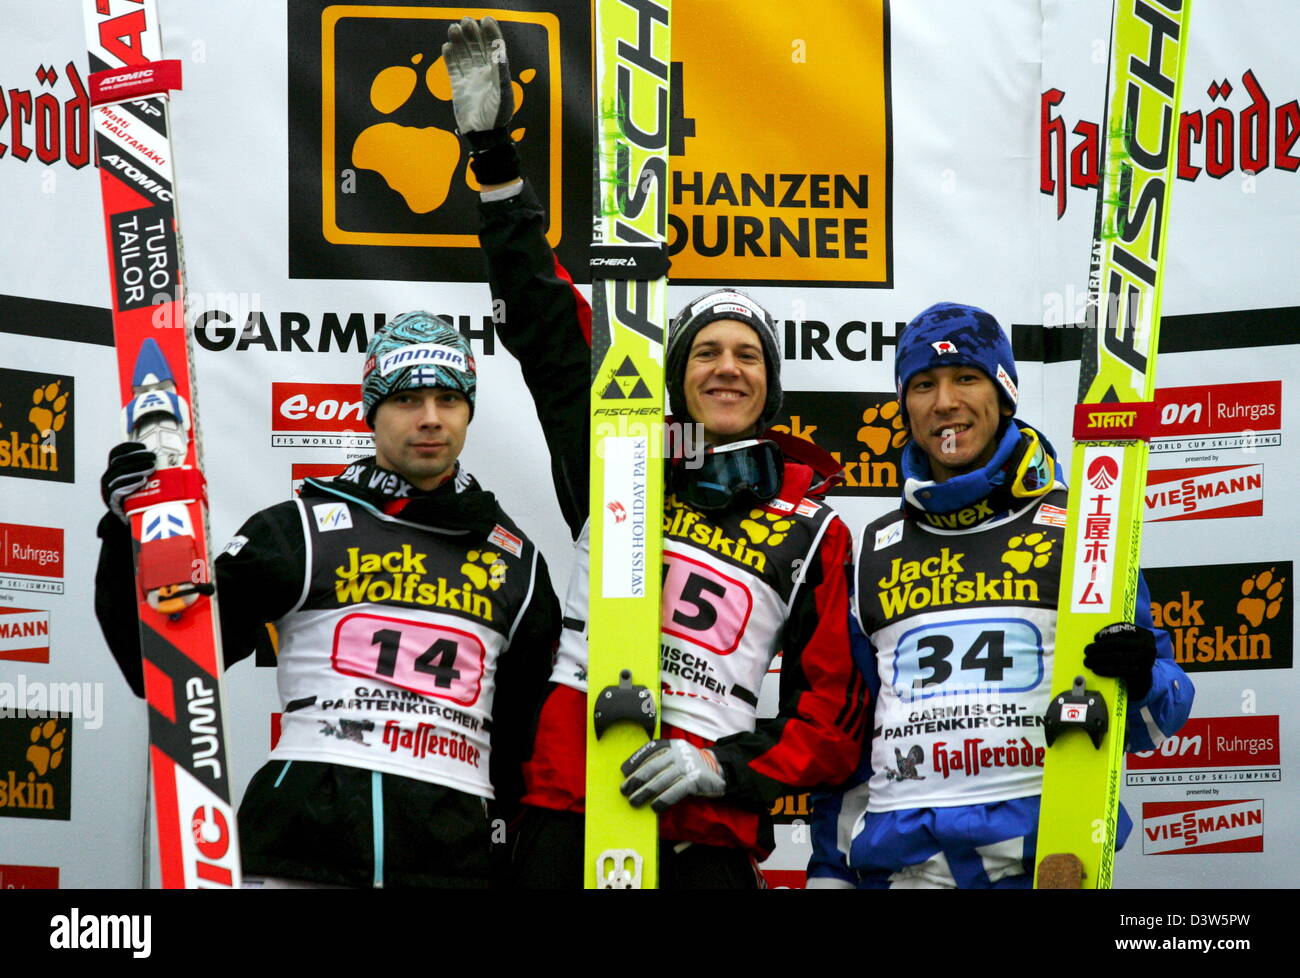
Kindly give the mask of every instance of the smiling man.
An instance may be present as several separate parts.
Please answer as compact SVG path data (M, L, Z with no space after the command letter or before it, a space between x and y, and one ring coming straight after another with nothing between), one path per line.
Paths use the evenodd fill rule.
M352 464L333 481L306 480L300 497L252 515L214 563L226 666L251 655L268 621L277 628L281 734L267 764L254 775L239 810L239 829L246 886L475 887L489 883L494 846L503 856L505 833L489 816L510 815L522 791L521 763L549 671L559 612L542 557L489 494L459 464L477 394L476 365L468 344L451 323L422 311L396 317L374 336L367 350L361 389L367 422L374 431L375 457ZM96 583L96 609L107 641L137 696L143 692L129 532L122 518L122 501L149 480L154 453L135 442L114 448L102 486L111 510L99 524L103 545Z
M700 297L683 309L670 327L665 362L670 407L677 423L699 425L707 448L702 459L672 459L665 488L661 736L624 764L624 792L632 805L650 805L660 812L660 883L663 888L753 888L763 885L755 863L772 850L771 802L787 793L843 779L855 763L865 706L847 643L849 533L840 519L819 498L840 466L810 443L767 430L781 407L780 356L772 316L748 295L720 289ZM587 708L588 448L591 312L545 241L545 213L521 174L509 127L513 106L505 47L494 21L453 25L445 50L457 122L473 151L470 164L483 190L481 235L494 296L506 312L497 335L519 362L550 449L556 494L577 545L559 650L527 772L526 816L516 851L519 881L528 888L582 886ZM782 652L781 685L776 717L758 716L759 691L776 652Z
M973 306L939 302L916 317L898 338L895 367L898 398L912 439L903 449L903 507L866 525L858 544L854 599L855 656L873 693L873 731L857 773L842 793L816 800L810 888L1017 888L1031 885L1045 745L1041 723L1048 704L1067 497L1052 447L1035 429L1017 419L1018 379L1010 344L994 316ZM1128 750L1151 750L1182 726L1190 710L1194 687L1175 662L1168 634L1153 631L1146 585L1140 581L1135 622L1104 628L1086 650L1085 665L1099 675L1120 677L1129 687ZM1121 840L1132 826L1121 809Z

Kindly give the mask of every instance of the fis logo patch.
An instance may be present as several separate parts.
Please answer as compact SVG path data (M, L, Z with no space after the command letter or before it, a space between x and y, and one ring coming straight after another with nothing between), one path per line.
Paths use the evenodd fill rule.
M902 539L904 521L900 520L876 532L874 550L878 551L896 544Z
M322 532L352 528L352 522L349 509L345 503L323 503L312 506L313 514L318 530Z

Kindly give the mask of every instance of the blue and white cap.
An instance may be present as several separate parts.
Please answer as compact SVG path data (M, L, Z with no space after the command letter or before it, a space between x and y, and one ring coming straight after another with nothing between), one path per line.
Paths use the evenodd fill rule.
M372 339L367 349L362 382L362 394L367 423L373 427L374 412L385 398L399 391L424 388L439 388L460 391L468 401L472 418L476 391L476 364L468 342L449 320L421 310L401 314L387 323Z
M922 371L938 367L964 365L978 368L989 376L1001 396L1014 412L1018 401L1018 377L1011 345L1005 332L991 314L977 307L949 302L941 302L931 306L915 317L904 329L896 345L895 373L898 398L905 423L907 419L905 392L912 377Z

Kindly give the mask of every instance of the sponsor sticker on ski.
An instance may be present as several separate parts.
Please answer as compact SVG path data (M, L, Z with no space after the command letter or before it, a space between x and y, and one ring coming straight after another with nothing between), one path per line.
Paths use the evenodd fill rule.
M1113 582L1118 543L1121 478L1124 462L1122 450L1090 447L1084 450L1083 483L1084 502L1077 530L1076 546L1079 557L1079 570L1074 577L1071 610L1078 613L1103 611L1111 607L1113 600Z
M625 436L610 436L603 441L604 459L604 515L603 552L601 556L602 596L606 598L640 598L645 592L645 556L647 523L645 502L648 458L648 441L645 437Z

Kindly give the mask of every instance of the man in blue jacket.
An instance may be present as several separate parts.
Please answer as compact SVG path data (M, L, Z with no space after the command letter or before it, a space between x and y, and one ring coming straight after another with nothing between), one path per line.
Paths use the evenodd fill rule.
M812 888L1028 888L1032 881L1045 744L1042 721L1049 700L1067 496L1050 443L1036 430L1014 417L1018 400L1016 367L1006 335L992 315L972 306L940 302L909 322L897 345L895 371L900 406L912 437L903 452L903 506L867 525L858 542L854 576L855 657L872 690L873 732L855 777L842 793L818 799L808 886ZM1147 586L1140 580L1135 622L1106 627L1086 649L1085 665L1096 674L1124 679L1128 693L1127 749L1151 751L1186 722L1195 689L1176 662L1167 633L1152 630ZM1132 825L1121 810L1121 841Z

